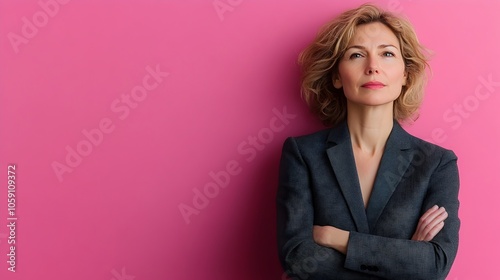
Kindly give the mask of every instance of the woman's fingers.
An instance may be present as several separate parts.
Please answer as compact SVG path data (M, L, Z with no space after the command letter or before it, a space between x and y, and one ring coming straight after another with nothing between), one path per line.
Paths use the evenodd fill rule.
M443 221L439 223L434 227L430 230L424 238L423 241L431 241L441 230L444 226L444 221Z
M435 205L425 212L420 219L415 232L411 240L425 241L429 241L433 239L440 231L444 226L444 220L448 217L448 213L446 211L444 207L439 207Z
M427 225L426 223L432 214L433 215L437 210L438 212L439 208L437 205L434 205L434 206L427 210L422 216L419 220L416 231L415 230L414 238L416 235L418 239L421 239L420 233L422 232L423 228Z
M440 208L439 215L437 210L431 217L433 218L428 220L428 224L424 226L422 230L421 235L423 241L428 241L432 240L443 227L444 226L444 222L448 216L448 214L445 210L444 208Z
M434 212L440 208L436 205L435 205L429 209L424 213L420 219L420 220L424 220L430 215Z

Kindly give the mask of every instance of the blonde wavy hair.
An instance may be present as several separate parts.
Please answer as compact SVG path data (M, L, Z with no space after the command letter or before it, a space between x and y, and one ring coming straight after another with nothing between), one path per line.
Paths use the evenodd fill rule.
M392 30L399 42L407 76L406 85L402 87L402 92L394 103L394 118L400 122L407 120L416 115L422 101L424 88L427 78L425 69L429 67L426 56L427 50L420 44L413 28L408 21L389 12L383 10L371 4L364 4L357 8L344 12L321 28L314 41L300 53L298 61L302 71L301 84L301 93L312 112L318 116L323 123L328 126L333 126L344 120L347 115L347 101L342 89L336 89L333 85L333 77L338 77L338 65L355 33L357 26L375 22L382 23Z

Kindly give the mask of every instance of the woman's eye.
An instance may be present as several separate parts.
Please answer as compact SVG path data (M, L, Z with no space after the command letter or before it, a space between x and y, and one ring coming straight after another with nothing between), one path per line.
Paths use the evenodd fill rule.
M384 51L383 56L388 57L393 57L394 55L394 53L390 52L385 52Z
M355 53L351 54L349 58L351 59L358 58L362 57L362 55L358 53Z

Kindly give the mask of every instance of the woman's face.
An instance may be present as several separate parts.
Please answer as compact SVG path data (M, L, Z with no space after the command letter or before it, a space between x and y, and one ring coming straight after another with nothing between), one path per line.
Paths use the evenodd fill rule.
M374 106L390 104L400 95L402 88L406 80L405 65L402 57L398 39L388 27L381 23L376 22L358 26L352 39L344 55L341 59L339 65L339 77L333 77L334 87L343 89L348 102L368 106Z

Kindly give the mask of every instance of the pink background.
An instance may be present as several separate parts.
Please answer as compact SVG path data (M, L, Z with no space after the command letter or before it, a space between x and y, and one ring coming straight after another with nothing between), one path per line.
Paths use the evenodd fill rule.
M28 1L4 0L0 3L0 165L2 174L0 193L0 279L99 280L120 279L282 279L276 251L274 198L277 187L277 168L284 137L315 131L322 127L309 113L299 96L297 54L310 42L321 25L345 9L354 7L364 1L250 1L240 0L200 1L118 0ZM403 13L412 21L423 44L435 52L431 64L433 73L419 120L407 129L415 135L454 150L458 156L461 175L461 241L458 255L448 279L499 279L497 266L500 255L499 150L500 134L500 58L500 1L411 1L383 0L374 2L384 8ZM17 165L17 183L16 273L7 271L7 166L10 162ZM78 150L84 154L79 161L70 157L71 168L66 161L69 151ZM178 206L191 207L193 214L184 219ZM211 171L218 175L224 188L216 187ZM204 199L195 194L207 187L209 197ZM156 69L170 74L154 77L149 73ZM53 164L68 168L58 176ZM92 134L94 144L88 141L84 131ZM288 116L284 120L277 117L285 111Z

